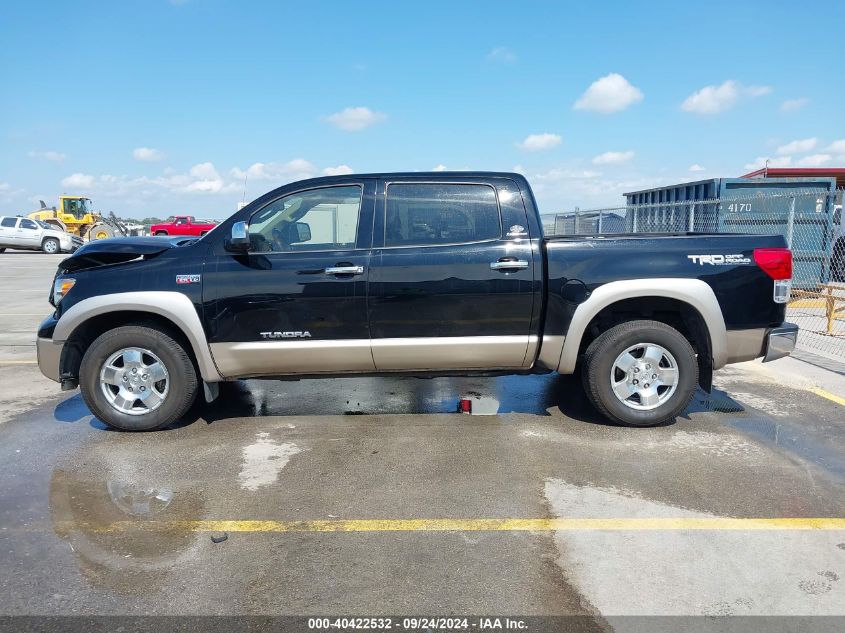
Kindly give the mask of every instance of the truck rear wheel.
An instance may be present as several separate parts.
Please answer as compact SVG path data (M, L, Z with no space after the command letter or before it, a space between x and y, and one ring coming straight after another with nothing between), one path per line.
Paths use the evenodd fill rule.
M163 331L140 325L129 325L110 330L98 337L86 351L81 364L79 382L84 401L95 416L110 426L120 430L133 431L147 431L163 427L176 421L186 413L196 397L198 386L196 370L192 361L182 344Z
M658 425L672 420L685 409L693 397L698 384L698 366L695 352L687 339L675 329L661 322L648 320L637 320L620 324L606 331L592 342L585 353L583 377L585 391L595 407L609 419L622 424L641 427Z

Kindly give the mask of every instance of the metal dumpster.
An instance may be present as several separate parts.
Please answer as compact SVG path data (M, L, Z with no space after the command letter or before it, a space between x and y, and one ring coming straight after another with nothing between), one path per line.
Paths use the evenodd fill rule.
M836 183L835 178L722 178L687 183L626 194L627 204L626 222L630 231L686 231L769 234L784 234L793 251L794 261L793 285L797 288L815 287L819 282L826 282L829 275L829 258Z

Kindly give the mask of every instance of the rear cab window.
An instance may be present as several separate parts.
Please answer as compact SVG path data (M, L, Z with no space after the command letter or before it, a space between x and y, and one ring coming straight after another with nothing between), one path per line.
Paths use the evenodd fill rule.
M7 228L15 228L17 224L17 218L13 217L3 217L0 221L0 226Z
M500 239L502 234L502 228L498 203L495 189L491 185L468 183L428 183L401 182L387 184L384 247L421 246L469 243Z

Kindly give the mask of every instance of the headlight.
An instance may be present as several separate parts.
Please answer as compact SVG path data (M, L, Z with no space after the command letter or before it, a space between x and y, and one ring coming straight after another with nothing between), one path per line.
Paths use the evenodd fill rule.
M53 290L53 305L56 307L63 297L71 290L75 283L75 279L69 278L60 278L55 280Z

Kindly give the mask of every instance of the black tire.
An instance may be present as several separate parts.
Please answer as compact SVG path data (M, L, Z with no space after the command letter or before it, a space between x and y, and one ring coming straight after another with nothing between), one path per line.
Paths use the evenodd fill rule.
M0 254L4 253L7 250L5 249L7 248L3 247L1 248L0 249Z
M659 425L674 420L688 405L696 392L698 381L698 365L695 352L687 339L675 329L661 322L648 320L637 320L623 323L608 330L595 339L586 350L583 360L583 385L588 398L599 412L611 420L628 426L643 427ZM655 408L647 410L641 410L625 404L613 391L611 371L618 357L629 348L640 344L655 344L661 346L673 356L677 366L677 377L674 391L665 401ZM639 403L635 396L634 404Z
M161 230L155 232L155 236L166 236L169 234L165 231Z
M85 352L80 369L79 383L83 398L87 406L96 417L113 428L126 431L148 431L161 428L177 421L188 411L195 399L198 391L198 381L195 366L182 344L165 332L145 325L127 325L110 330L98 337ZM167 394L158 408L138 416L118 411L106 398L100 385L100 371L110 356L127 347L139 347L150 351L155 354L167 370L169 383Z
M54 238L45 238L42 243L42 251L47 254L59 254L61 251L60 243L58 239Z

